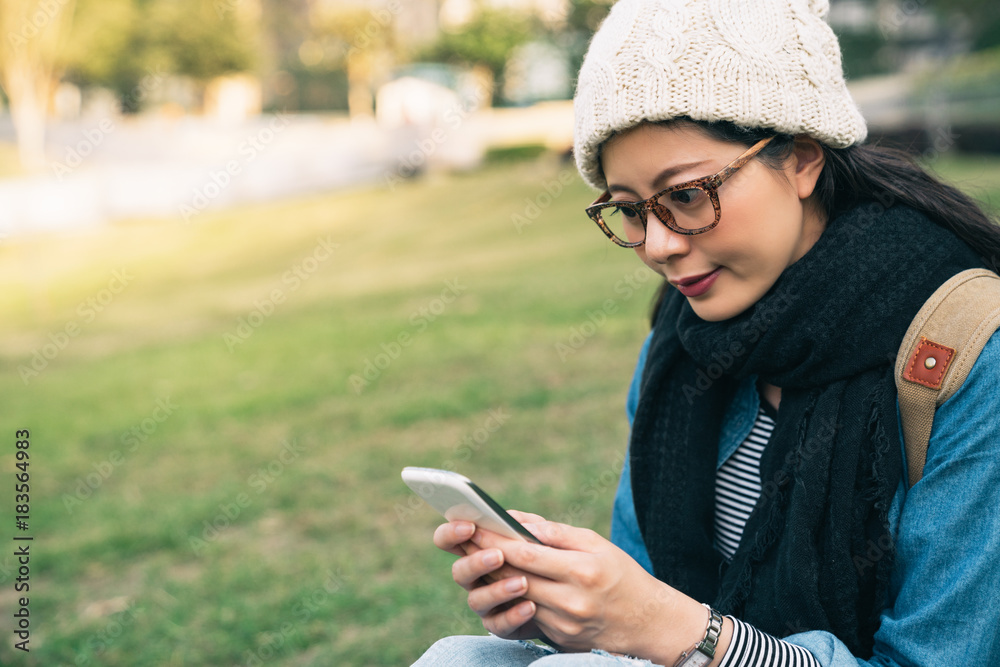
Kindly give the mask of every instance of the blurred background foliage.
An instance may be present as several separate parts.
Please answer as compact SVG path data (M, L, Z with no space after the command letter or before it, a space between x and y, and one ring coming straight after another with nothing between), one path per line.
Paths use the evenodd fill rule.
M373 88L392 76L392 69L413 62L435 62L486 67L500 82L515 50L533 40L551 43L567 54L567 71L576 73L590 36L610 8L611 0L572 0L511 2L428 0L395 1L327 0L54 0L63 24L59 46L44 57L52 61L52 75L86 88L103 87L117 92L128 112L140 109L128 95L147 71L154 70L204 81L222 75L246 71L262 77L268 99L282 98L283 74L306 78L325 72L347 78L354 58L370 60L362 85ZM1000 46L1000 4L990 0L833 0L830 20L841 41L846 71L851 78L885 74ZM17 34L20 25L38 10L34 0L8 0L4 3L2 31ZM325 103L328 110L348 110L347 91L342 89ZM510 101L501 93L495 100L501 104ZM11 59L10 44L0 58ZM415 31L408 18L419 17ZM379 29L371 30L373 17Z
M492 105L520 104L572 95L572 83L590 36L613 3L609 0L287 0L52 0L5 0L0 11L0 33L8 35L0 49L0 82L18 123L17 108L22 98L34 96L31 110L22 105L23 114L37 113L61 82L79 87L85 100L98 91L112 91L126 114L173 101L189 112L198 112L212 78L241 73L251 75L260 89L262 110L372 113L376 90L415 62L450 64L487 71L494 90ZM845 69L851 79L913 71L933 72L947 62L1000 47L1000 3L991 0L833 0L829 20L842 42ZM568 83L545 92L515 90L520 83L516 70L539 51L523 51L530 45L545 45L558 55ZM150 71L180 78L191 93L181 99L139 99L131 93ZM44 49L34 48L42 39L24 39L37 31L49 41ZM18 83L30 74L37 79L33 87ZM984 77L997 79L995 68ZM39 10L46 4L56 10Z
M545 99L568 99L589 38L611 6L609 0L180 0L5 0L0 9L0 33L7 35L0 45L0 87L10 102L14 123L27 146L21 156L36 166L40 163L39 114L49 108L60 83L77 87L85 108L88 100L110 91L125 114L169 105L186 113L203 112L213 78L245 74L256 88L260 110L348 112L353 116L372 114L377 90L415 63L437 63L476 69L488 75L492 105L522 105ZM1000 56L976 59L970 67L983 73L974 80L939 71L945 64L1000 47L1000 3L990 0L832 0L829 20L842 43L845 68L851 80L896 73L922 72L925 80L937 74L947 94L965 94L957 89L965 80L973 87L1000 79ZM566 81L525 91L526 70L553 59ZM133 93L150 71L172 77L173 84L158 96L140 97Z
M85 88L103 86L116 92L127 111L139 111L139 105L129 94L149 71L157 71L204 80L235 72L251 71L258 67L257 55L260 50L260 24L232 11L220 11L211 3L198 0L76 0L72 29L61 62L65 79Z

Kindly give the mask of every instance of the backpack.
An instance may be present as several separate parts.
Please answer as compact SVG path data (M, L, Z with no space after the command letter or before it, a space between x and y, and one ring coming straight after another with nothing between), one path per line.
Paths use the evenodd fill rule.
M984 269L970 269L957 274L938 288L922 307L907 330L897 355L895 372L910 487L921 479L935 411L959 389L989 339L1000 326L1000 275Z

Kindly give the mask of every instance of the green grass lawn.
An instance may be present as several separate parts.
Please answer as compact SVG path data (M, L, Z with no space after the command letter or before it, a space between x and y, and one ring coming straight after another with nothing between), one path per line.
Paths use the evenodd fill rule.
M357 191L199 216L190 223L143 220L70 236L4 240L0 245L0 382L4 535L31 535L30 593L14 593L17 562L9 545L0 554L0 604L7 622L0 665L406 665L441 635L481 631L449 571L452 557L436 550L429 539L439 517L415 498L398 477L403 465L452 467L472 477L503 503L606 533L627 434L623 404L656 282L631 252L612 246L581 212L592 196L570 166L545 160L500 164L466 175L434 176L395 188ZM16 429L30 430L30 529L22 534L13 526ZM998 163L965 160L941 165L995 200L1000 182ZM20 594L30 597L31 653L13 650L14 611Z

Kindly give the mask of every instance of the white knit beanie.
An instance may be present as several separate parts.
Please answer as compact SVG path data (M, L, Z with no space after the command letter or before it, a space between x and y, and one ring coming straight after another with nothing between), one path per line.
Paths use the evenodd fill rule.
M828 0L619 0L593 38L580 71L574 103L575 119L574 153L578 168L587 183L600 190L607 186L599 164L600 147L610 136L645 121L660 121L685 116L695 120L725 120L748 128L768 128L786 134L806 134L836 149L862 142L867 134L865 122L846 88L837 38L824 20L829 8Z

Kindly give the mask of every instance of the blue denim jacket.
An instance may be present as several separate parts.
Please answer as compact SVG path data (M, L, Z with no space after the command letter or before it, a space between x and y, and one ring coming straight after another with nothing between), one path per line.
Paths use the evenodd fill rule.
M807 631L784 638L809 650L824 667L976 665L1000 666L1000 420L1000 332L991 337L962 387L936 412L923 479L909 489L902 478L888 518L895 537L897 553L889 604L883 612L881 626L875 637L874 656L869 660L854 657L842 642L828 632ZM614 503L611 540L652 573L652 564L641 538L633 503L627 456ZM750 432L760 403L754 377L741 384L726 414L720 437L718 467L731 455ZM646 338L626 401L630 426L638 403L640 379L650 343ZM873 560L881 556L880 546L873 543L866 557Z

